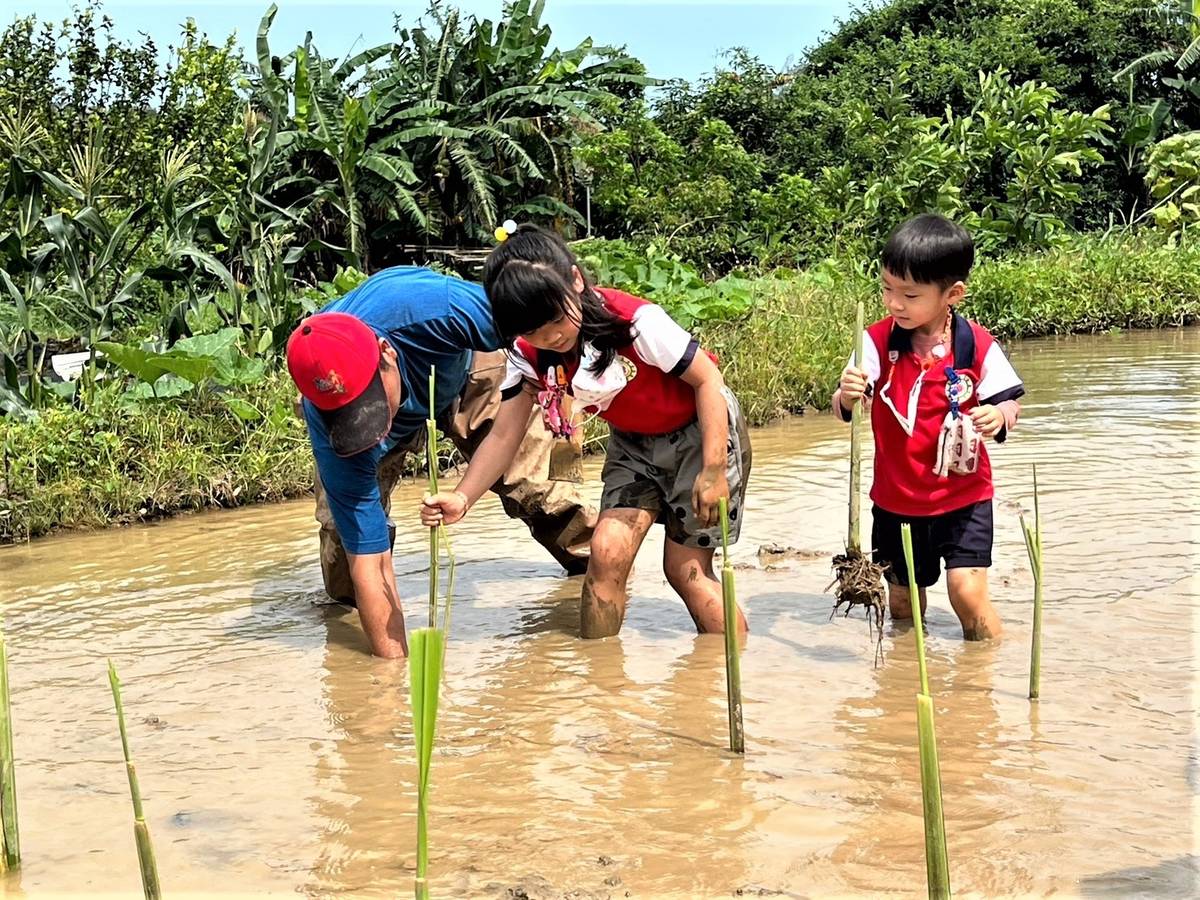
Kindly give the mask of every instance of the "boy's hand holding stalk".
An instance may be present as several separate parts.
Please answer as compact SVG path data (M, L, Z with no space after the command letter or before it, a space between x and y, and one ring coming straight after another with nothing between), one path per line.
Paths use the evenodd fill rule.
M851 365L846 367L842 374L837 395L838 401L844 410L849 411L865 396L868 384L867 374L861 368Z

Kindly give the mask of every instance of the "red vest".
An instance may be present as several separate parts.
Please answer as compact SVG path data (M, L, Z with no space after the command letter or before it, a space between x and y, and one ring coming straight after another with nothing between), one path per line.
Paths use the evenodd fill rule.
M934 474L939 435L950 405L946 367L952 367L960 379L969 380L969 394L958 403L965 415L980 403L976 387L981 381L983 361L994 339L983 327L955 314L952 321L951 349L946 357L935 362L925 373L915 398L916 412L910 436L896 416L909 417L912 393L923 367L911 347L911 332L895 326L891 316L868 327L867 334L879 354L880 376L873 388L871 417L875 448L872 500L885 511L907 516L931 516L949 512L993 497L991 468L984 441L977 471L969 475L951 474L942 478Z
M627 382L625 386L612 400L608 407L597 414L614 428L626 432L640 434L665 434L679 429L691 423L696 417L695 389L683 380L642 359L632 343L618 349L617 362L623 366ZM625 321L632 322L639 308L648 305L647 301L614 289L596 288L608 309ZM523 339L517 339L515 348L530 364L541 382L548 374L538 365L538 350ZM578 357L563 364L568 384L579 368ZM587 408L589 414L596 412L595 408Z

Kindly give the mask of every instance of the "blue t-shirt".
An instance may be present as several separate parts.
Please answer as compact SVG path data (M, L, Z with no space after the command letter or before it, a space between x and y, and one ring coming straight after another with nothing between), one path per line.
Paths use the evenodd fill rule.
M428 416L428 379L431 365L436 367L437 414L447 411L464 387L470 367L473 350L494 351L502 344L495 330L490 306L482 286L418 267L394 267L377 272L348 294L322 308L321 313L335 311L354 315L391 343L396 350L403 387L403 402L395 417L389 435L379 445L348 458L334 454L322 419L306 399L303 405L316 464L341 541L348 552L360 555L389 550L388 528L377 484L377 466L388 449L422 429Z

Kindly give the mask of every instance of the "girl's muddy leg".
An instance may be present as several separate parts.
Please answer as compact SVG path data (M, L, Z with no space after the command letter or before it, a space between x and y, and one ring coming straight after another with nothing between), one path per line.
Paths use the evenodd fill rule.
M683 600L700 633L724 633L723 597L721 585L712 567L714 553L712 549L686 547L668 539L665 544L663 564L664 572L669 582ZM738 612L738 634L744 634L749 629L746 620L739 607Z
M608 637L619 633L624 618L627 596L626 589L628 577L636 554L655 517L653 511L633 509L612 509L601 512L591 540L590 558L581 596L581 637L588 639Z
M912 620L912 612L909 591L907 587L894 584L888 582L888 598L890 617L894 621ZM922 616L924 617L927 607L927 596L926 589L922 587L919 591Z
M990 600L987 579L987 569L980 567L951 568L947 572L947 583L950 602L962 625L964 640L985 640L999 637L1003 630L1001 621Z

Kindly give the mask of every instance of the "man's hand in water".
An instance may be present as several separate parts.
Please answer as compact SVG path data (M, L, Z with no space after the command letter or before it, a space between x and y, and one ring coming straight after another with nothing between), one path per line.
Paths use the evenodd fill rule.
M434 527L440 524L451 525L461 520L467 512L470 506L468 496L460 491L441 491L435 495L425 495L420 512L421 521L427 527Z
M718 500L723 497L729 498L729 488L724 466L705 466L695 480L692 497L693 511L703 527L710 527L719 520Z

